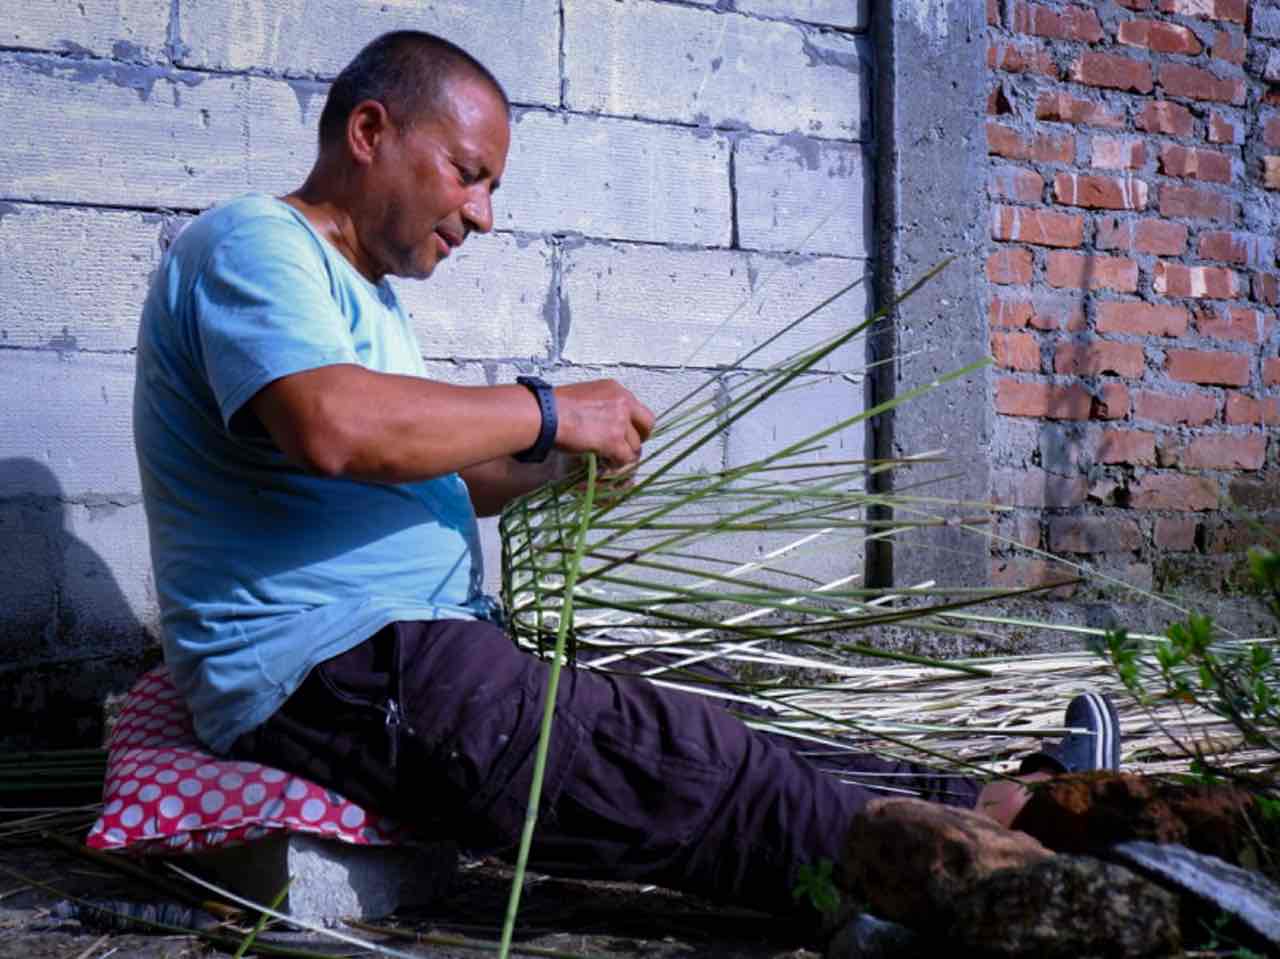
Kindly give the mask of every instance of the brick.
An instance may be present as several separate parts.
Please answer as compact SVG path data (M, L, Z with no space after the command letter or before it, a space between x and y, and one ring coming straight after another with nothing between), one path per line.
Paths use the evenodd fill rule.
M1268 476L1265 472L1256 476L1233 476L1229 482L1229 497L1232 504L1243 509L1260 510L1280 509L1280 480L1274 472Z
M1119 178L1083 175L1072 173L1059 173L1054 176L1054 194L1057 202L1080 207L1126 210L1145 210L1148 198L1148 187L1144 181L1130 177Z
M1261 522L1252 519L1242 522L1220 522L1214 526L1207 537L1205 551L1212 554L1243 554L1249 547L1264 543L1273 543L1280 538L1280 524L1273 516L1269 522L1264 518Z
M1148 101L1134 119L1138 129L1153 133L1159 133L1186 138L1192 134L1195 124L1194 117L1185 106L1166 100Z
M1214 420L1217 414L1217 400L1211 395L1194 393L1186 394L1170 394L1151 391L1138 391L1134 398L1135 418L1172 425L1182 425L1197 426L1206 424Z
M1276 249L1274 240L1270 237L1247 233L1237 233L1217 231L1200 233L1198 253L1202 259L1226 261L1244 266L1268 266L1276 261Z
M1191 55L1198 55L1203 48L1194 33L1187 28L1176 24L1146 19L1135 19L1119 23L1117 34L1117 41L1123 45L1144 48L1160 53L1173 53Z
M1180 337L1186 333L1189 323L1188 311L1181 307L1132 301L1101 301L1096 306L1096 328L1099 333L1117 333L1141 336L1159 336Z
M1235 271L1221 267L1191 266L1163 261L1156 263L1153 286L1156 292L1164 296L1196 298L1231 299L1237 296L1240 285Z
M1244 141L1243 127L1233 119L1216 111L1211 111L1209 115L1209 121L1206 139L1212 143L1235 145L1242 145Z
M1087 390L1079 384L1058 385L1043 383L1024 383L1009 379L999 379L996 385L996 410L1002 414L1050 419L1084 420L1089 418L1093 401Z
M1280 190L1280 156L1267 156L1263 158L1263 184L1266 189L1273 190Z
M1047 260L1046 279L1051 286L1058 288L1068 287L1078 289L1110 289L1120 292L1133 292L1137 290L1138 271L1137 264L1129 258L1069 253L1055 251L1048 254Z
M136 62L158 62L166 59L165 51L169 21L169 11L166 5L149 0L119 0L111 3L96 3L89 12L72 4L50 3L28 5L22 8L6 5L3 25L0 29L0 45L12 48L53 51Z
M1258 302L1272 306L1280 305L1280 276L1269 273L1256 272L1252 276L1251 284L1252 292L1252 298Z
M795 316L804 306L817 304L848 283L848 261L830 258L790 259L726 250L674 250L646 244L592 243L563 252L561 294L574 320L561 349L566 362L587 365L679 366L688 362L695 349L697 365L726 365L759 342L761 325L779 326L778 317ZM815 340L847 329L866 316L866 291L860 286L812 318L818 325L806 334ZM785 339L752 358L752 363L767 364L783 358L794 349L794 342ZM829 362L828 368L850 370L862 367L859 349L852 346ZM768 274L772 280L753 297L753 276ZM738 312L740 322L724 324L723 319ZM699 310L689 311L691 297L698 298ZM636 304L645 304L638 314Z
M861 145L752 135L737 141L734 157L739 244L742 248L833 255L860 258L868 256L867 238L871 235L870 206L866 205L868 169ZM839 214L819 219L815 211L838 210Z
M1195 547L1198 523L1191 519L1180 517L1158 517L1154 525L1153 540L1158 548L1169 551L1192 551Z
M1042 46L1023 43L1014 43L998 40L989 42L987 56L988 68L1011 73L1030 73L1053 77L1058 75L1057 67L1050 52Z
M1103 169L1126 170L1140 169L1145 163L1145 144L1141 140L1129 138L1101 137L1093 137L1091 144L1091 165L1095 168Z
M1186 250L1188 228L1182 224L1154 219L1145 219L1137 222L1135 228L1134 247L1138 252L1167 255L1180 255Z
M368 0L280 0L264 8L255 0L230 0L216 4L179 0L175 16L181 32L180 64L227 72L255 69L277 74L331 78L371 39L390 30L409 28L439 33L473 53L493 71L516 103L558 105L560 90L559 41L559 9L556 0L516 0L504 5L478 5L460 17L448 8L379 3ZM316 23L342 24L342 29L316 30Z
M1026 588L1061 583L1065 584L1043 594L1051 599L1068 599L1078 591L1078 585L1071 581L1076 573L1072 568L1044 559L1028 559L1020 557L991 557L989 569L989 580L993 587L1005 589Z
M1018 207L999 206L992 209L992 235L994 239L1055 247L1079 247L1083 241L1084 217L1047 210L1037 210Z
M1165 255L1181 255L1186 250L1188 230L1183 224L1155 219L1121 219L1117 217L1102 217L1096 221L1095 245L1100 249L1117 249Z
M1000 0L987 0L987 23L991 26L1000 26L1002 22L1001 17L1001 9Z
M991 337L991 351L996 363L1000 367L1028 372L1040 372L1040 351L1039 342L1033 334L1022 332L992 332Z
M0 115L6 116L6 135L0 143L0 169L5 171L4 193L8 199L198 209L249 190L246 127L253 127L246 103L250 80L180 72L160 73L153 69L30 55L0 55Z
M1038 515L1021 511L1017 513L1001 513L996 516L993 529L997 544L1002 539L1029 549L1039 549L1041 545L1040 524Z
M670 243L728 246L731 235L728 140L720 136L697 136L693 131L617 119L554 115L530 110L515 124L502 198L496 213L500 226L530 232L577 232L590 236Z
M1178 466L1188 469L1260 469L1265 461L1267 439L1265 435L1253 434L1245 436L1211 435L1193 437L1188 444L1177 451L1175 462Z
M1218 483L1210 477L1194 476L1174 473L1152 472L1138 479L1130 485L1130 506L1135 509L1144 510L1166 509L1184 511L1199 511L1215 509L1219 503Z
M1245 101L1245 85L1243 80L1238 78L1221 78L1207 70L1184 64L1165 62L1159 66L1159 79L1162 89L1169 94L1193 99L1242 105Z
M740 127L763 132L801 132L833 139L862 139L867 95L866 72L860 65L865 41L842 33L807 32L792 24L641 0L565 0L563 44L567 107L574 110L688 123Z
M1268 358L1263 361L1263 381L1265 385L1270 386L1280 385L1280 358Z
M1231 197L1198 187L1164 184L1159 187L1159 210L1162 215L1187 218L1231 222L1235 220L1235 205Z
M139 310L160 257L161 217L138 213L9 204L0 220L0 314L3 327L0 342L6 348L37 348L66 353L79 350L130 351L136 346Z
M1260 425L1273 426L1280 425L1280 397L1258 398L1232 391L1227 393L1224 415L1225 422L1229 425Z
M1244 24L1247 8L1247 0L1161 0L1160 7L1161 12L1208 19L1226 20Z
M1030 251L1022 248L1009 248L1005 247L989 255L987 262L987 276L991 282L999 284L1027 284L1031 282L1032 274L1032 256Z
M66 501L83 499L90 494L109 494L123 500L141 495L131 429L134 358L128 354L66 353L26 350L0 350L0 395L5 396L6 428L0 431L0 461L12 462L35 459L57 479L54 494ZM20 468L0 477L0 497L26 495L32 491L19 486L29 474Z
M1130 552L1138 550L1142 543L1142 535L1135 520L1111 516L1098 516L1076 517L1056 516L1049 519L1049 549L1054 552L1085 553L1116 552Z
M1155 463L1155 434L1141 430L1108 429L1103 432L1097 450L1098 461L1107 464L1152 465Z
M994 470L991 477L992 489L992 502L998 505L1040 509L1049 508L1068 508L1084 504L1087 488L1085 478L1078 476L1062 476L1033 467L1027 467L1014 470Z
M1197 330L1204 336L1222 340L1258 344L1263 340L1272 325L1272 319L1265 312L1243 307L1225 306L1220 308L1202 308L1197 311L1196 320Z
M1162 148L1160 156L1160 170L1167 175L1181 177L1191 178L1220 183L1228 183L1232 180L1231 158L1221 152L1170 145Z
M1009 159L1028 160L1043 163L1073 163L1075 158L1075 139L1069 134L1036 132L1029 137L1003 124L988 122L987 129L988 153Z
M1126 418L1129 414L1131 407L1131 398L1127 387L1123 384L1115 382L1104 382L1093 403L1091 413L1094 418L1105 420L1117 420Z
M1127 9L1141 12L1149 9L1151 5L1151 0L1117 0L1118 5Z
M554 343L543 309L553 295L552 248L547 240L528 241L507 235L474 236L433 274L431 283L392 280L427 357L446 359L477 358L500 356L544 358L552 354Z
M1067 300L1039 298L1033 301L1008 300L993 296L989 309L989 318L992 326L1006 328L1030 327L1043 331L1061 331L1076 332L1086 328L1087 323L1081 304L1075 300Z
M1248 354L1186 349L1168 350L1167 359L1167 369L1171 378L1180 381L1210 385L1243 386L1248 384L1250 377Z
M990 171L988 179L988 192L993 199L1008 200L1026 203L1038 202L1042 197L1044 186L1044 179L1036 172L1017 167L1008 166L996 168Z
M1268 147L1280 147L1280 116L1268 118L1264 125L1263 132L1264 144Z
M791 0L738 0L733 8L740 12L797 20L810 23L832 26L847 30L864 30L868 23L868 6L865 0ZM713 5L717 0L701 0L707 5Z
M1092 86L1147 93L1153 89L1152 69L1149 63L1111 54L1087 52L1071 66L1070 75L1073 80Z
M1110 128L1121 128L1126 124L1122 114L1110 110L1103 104L1093 101L1078 98L1064 92L1047 92L1039 94L1036 104L1036 119Z
M1230 30L1218 30L1215 35L1212 51L1213 57L1238 66L1243 65L1247 50L1247 45L1244 34Z
M1056 348L1054 358L1054 371L1061 374L1093 376L1108 373L1129 377L1140 377L1146 364L1142 347L1136 344L1104 341L1094 341L1088 343L1062 342Z
M1071 5L1056 9L1041 4L1017 0L1013 9L1011 27L1014 32L1030 34L1052 39L1069 40L1092 43L1102 39L1104 34L1096 13L1088 8Z

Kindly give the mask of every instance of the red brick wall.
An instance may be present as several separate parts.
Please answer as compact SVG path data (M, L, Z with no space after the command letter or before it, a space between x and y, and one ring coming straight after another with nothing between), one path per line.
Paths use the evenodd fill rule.
M1280 192L1280 5L1242 0L1121 0L1091 4L988 0L989 66L990 329L997 413L994 497L1016 508L999 530L1013 540L1090 563L1141 584L1216 586L1233 571L1253 518L1280 531L1280 273L1277 269ZM1045 566L996 550L993 581L1018 584L1045 574Z

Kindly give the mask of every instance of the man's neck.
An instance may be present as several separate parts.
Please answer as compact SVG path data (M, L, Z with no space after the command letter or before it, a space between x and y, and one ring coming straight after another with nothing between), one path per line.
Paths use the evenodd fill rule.
M300 212L324 238L334 246L358 271L373 283L378 283L382 275L376 268L361 246L355 222L348 208L333 191L322 188L317 181L316 170L299 189L280 198Z

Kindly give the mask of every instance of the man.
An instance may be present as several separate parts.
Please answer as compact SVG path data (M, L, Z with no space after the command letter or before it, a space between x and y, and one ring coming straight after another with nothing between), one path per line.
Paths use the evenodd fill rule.
M498 627L496 607L483 593L475 520L551 477L557 457L594 452L616 469L636 462L654 416L633 394L610 380L551 388L536 380L485 388L457 387L424 379L420 350L386 277L427 278L472 232L488 233L509 147L508 102L499 82L466 52L432 35L405 31L374 40L335 80L321 119L319 157L304 186L282 199L248 196L202 215L179 236L158 272L145 306L139 340L135 430L163 617L166 660L209 748L293 770L431 834L453 836L469 847L510 853L518 838L529 789L546 666L517 649ZM774 737L750 731L729 713L695 696L661 690L641 680L572 671L562 683L532 865L550 872L652 881L774 910L786 908L798 866L825 857L836 861L852 813L876 793L819 771ZM850 759L850 774L868 773L936 800L981 807L1007 823L1024 798L1017 788L952 779L863 756Z

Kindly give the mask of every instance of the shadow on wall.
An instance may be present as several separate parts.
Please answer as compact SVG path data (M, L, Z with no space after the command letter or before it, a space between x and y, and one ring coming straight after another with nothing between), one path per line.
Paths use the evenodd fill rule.
M107 692L123 690L158 651L144 630L106 562L71 530L69 510L86 508L66 502L56 476L44 465L28 458L0 459L0 555L6 558L0 576L0 750L59 748L99 745L102 738L102 701Z

